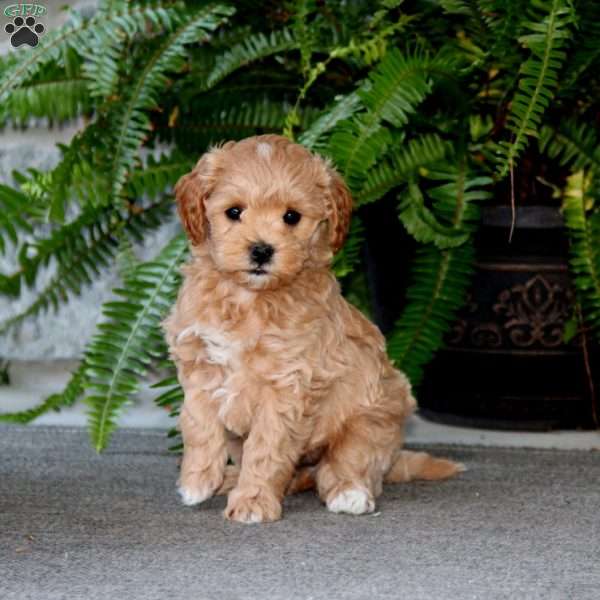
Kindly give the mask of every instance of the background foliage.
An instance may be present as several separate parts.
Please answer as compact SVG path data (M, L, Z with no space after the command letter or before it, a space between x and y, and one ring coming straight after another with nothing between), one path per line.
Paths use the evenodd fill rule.
M600 339L600 150L597 143L600 52L600 5L582 0L363 0L266 2L140 1L106 0L91 19L72 13L66 25L44 36L37 47L12 53L0 62L0 124L26 127L32 117L46 117L51 123L81 117L82 129L61 151L61 161L49 172L32 170L15 174L19 189L0 185L0 252L12 244L19 249L16 270L0 275L0 293L15 298L49 268L54 276L26 310L0 325L3 334L35 313L54 311L117 260L123 275L81 363L64 392L48 398L38 408L0 418L21 423L84 398L89 405L89 425L93 446L103 450L122 410L152 369L171 370L158 325L174 299L179 282L178 267L188 254L185 239L179 234L146 263L135 258L135 243L173 216L172 186L210 144L267 132L282 132L315 151L331 157L355 194L356 208L349 241L335 259L334 268L348 297L369 312L362 247L364 232L361 206L393 198L399 219L418 244L403 312L389 339L389 353L417 384L463 302L470 282L481 203L493 196L514 204L520 176L536 177L536 163L555 165L542 180L554 202L564 202L566 222L572 238L572 267L585 320ZM176 413L182 395L172 374L160 384L166 391L156 401Z

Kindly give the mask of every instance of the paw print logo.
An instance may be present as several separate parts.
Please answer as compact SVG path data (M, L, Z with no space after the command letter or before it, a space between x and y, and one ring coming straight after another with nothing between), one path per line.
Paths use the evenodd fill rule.
M8 23L5 27L5 32L11 35L10 41L13 47L18 47L24 44L34 47L38 44L39 38L45 31L44 25L37 23L35 18L30 16L25 19L17 15L12 23Z

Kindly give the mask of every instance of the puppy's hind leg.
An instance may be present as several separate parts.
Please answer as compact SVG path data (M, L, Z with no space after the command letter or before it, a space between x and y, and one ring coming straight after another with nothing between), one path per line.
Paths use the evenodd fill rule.
M329 510L336 513L361 514L373 512L375 508L375 498L381 494L383 477L389 468L393 456L401 440L401 430L399 425L387 419L368 415L353 416L345 425L342 432L327 450L317 469L316 480L319 495Z
M285 494L291 495L309 490L314 489L315 485L315 473L316 467L302 467L296 471L287 488ZM227 465L225 469L224 479L221 485L215 493L215 495L226 495L236 487L240 473L240 467L236 465Z

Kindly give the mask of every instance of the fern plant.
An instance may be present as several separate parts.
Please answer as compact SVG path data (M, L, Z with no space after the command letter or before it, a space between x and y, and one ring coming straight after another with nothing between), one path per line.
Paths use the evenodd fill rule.
M173 216L172 186L211 144L267 132L283 133L332 160L352 189L356 207L348 242L332 264L347 296L369 313L364 247L366 204L395 201L398 219L417 245L403 311L389 337L389 353L418 385L425 367L439 348L470 286L481 203L494 194L511 201L521 160L534 150L556 167L553 189L564 189L564 211L571 238L573 274L587 323L600 337L599 226L598 76L600 64L599 12L595 4L578 0L445 0L441 2L389 0L320 3L304 0L261 5L243 1L113 0L100 2L97 12L87 19L71 10L66 25L44 36L36 48L20 49L0 59L0 125L26 127L33 116L54 123L77 118L82 127L69 144L60 147L60 160L52 170L15 173L16 186L0 185L0 252L15 251L15 268L0 275L0 293L15 298L25 289L39 290L27 309L0 323L0 334L5 334L33 315L58 309L101 273L116 266L122 278L75 373L63 393L53 395L31 410L0 416L4 421L23 422L83 399L89 405L89 427L94 448L102 451L118 423L118 417L152 371L169 371L156 402L176 415L182 398L158 326L175 297L187 245L180 233L146 263L136 259L136 244Z

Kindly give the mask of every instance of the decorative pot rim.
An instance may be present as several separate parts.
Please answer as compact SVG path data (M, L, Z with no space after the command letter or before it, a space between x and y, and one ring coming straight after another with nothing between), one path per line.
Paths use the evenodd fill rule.
M516 218L516 228L521 229L560 229L564 228L564 219L561 211L559 207L546 206L542 205L534 205L532 206L519 206L515 208ZM482 209L482 226L487 227L510 228L513 216L511 206L497 206L484 206Z

